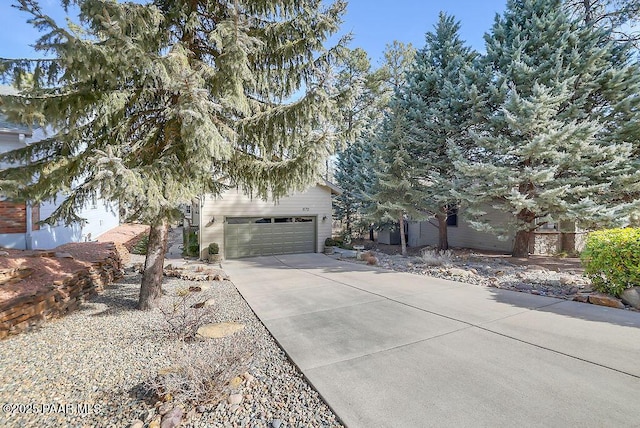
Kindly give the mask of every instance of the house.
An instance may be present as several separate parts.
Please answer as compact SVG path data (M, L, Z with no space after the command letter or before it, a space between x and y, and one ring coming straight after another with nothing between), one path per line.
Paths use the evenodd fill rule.
M586 236L586 232L576 227L575 223L563 222L559 224L548 224L535 231L531 240L529 250L530 254L540 254L551 255L563 252L571 254L581 251L584 247ZM502 240L492 233L478 231L470 226L465 220L463 210L455 210L454 214L449 216L447 223L448 242L451 247L468 248L473 249L495 251L511 253L516 232L511 233L506 239ZM437 246L439 234L437 221L435 219L428 221L410 221L408 228L408 246ZM497 224L503 221L505 214L494 209L486 208L487 218L490 222Z
M199 234L200 256L206 259L208 245L214 242L219 244L221 257L228 259L266 255L323 252L325 239L332 236L332 194L338 194L342 191L327 181L323 181L302 192L294 192L276 201L267 201L257 198L252 198L237 188L230 189L219 196L205 195L195 201L190 211L192 226L198 227Z
M38 222L47 218L59 205L62 196L57 201L48 201L35 205L27 201L9 201L0 194L0 247L20 249L50 249L69 242L77 242L93 240L103 233L119 225L118 207L110 205L105 201L98 198L92 201L77 214L86 220L84 224L77 223L67 226L61 223L55 226L39 225ZM0 115L0 154L20 148L44 138L44 133L42 129L31 130L25 127L13 124ZM0 95L10 93L11 89L5 86L0 88ZM7 164L0 164L0 171L11 166Z

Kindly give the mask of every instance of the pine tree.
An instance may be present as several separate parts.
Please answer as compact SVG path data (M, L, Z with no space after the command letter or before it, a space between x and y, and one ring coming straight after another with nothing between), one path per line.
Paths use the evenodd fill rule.
M468 82L466 78L476 54L469 48L465 46L459 35L460 24L442 12L433 32L426 33L426 45L418 51L413 64L408 71L406 95L402 101L409 123L408 136L418 152L416 173L423 178L422 210L434 216L438 220L439 238L438 249L448 250L447 221L451 208L457 206L458 202L452 195L455 183L455 169L448 147L454 144L464 151L470 145L467 131L472 123L474 99L479 96L477 88Z
M384 120L376 136L372 155L374 179L368 198L372 202L367 211L368 216L379 222L398 222L400 230L402 255L407 257L406 242L404 231L405 215L420 218L424 214L419 210L421 194L421 187L416 172L415 162L416 154L407 136L408 125L405 110L401 101L405 81L405 74L415 55L414 47L395 41L385 52L386 63L383 68L386 78L388 91L394 94L386 110Z
M569 19L559 0L510 0L503 17L497 17L490 35L486 36L486 70L492 70L487 89L490 110L482 131L473 135L476 148L454 164L465 182L458 194L471 205L469 213L474 216L473 226L505 236L512 231L517 232L512 255L526 258L531 232L547 222L573 221L585 224L604 224L623 220L636 203L627 196L639 190L640 179L632 157L638 146L638 130L621 121L637 122L640 84L637 64L629 65L629 53L613 43L608 34L595 28L581 28L578 22ZM508 217L505 226L488 223L483 217L487 204L503 212Z
M636 48L640 48L640 31L638 31L638 24L640 24L640 0L566 0L565 4L568 10L575 16L589 26L594 25L609 30L613 39L620 42L634 44Z
M362 218L366 192L371 178L366 162L369 144L381 122L383 110L387 101L383 94L383 79L386 75L381 69L372 70L368 56L364 50L357 48L348 55L343 66L338 75L337 87L341 89L342 97L337 101L343 116L344 135L349 137L342 150L337 154L336 161L335 177L336 183L344 191L339 195L334 197L334 215L345 224L345 233L350 236L353 232L354 223Z
M336 119L335 99L329 86L332 64L342 49L342 42L328 50L322 44L338 28L346 3L339 0L323 9L320 1L263 0L259 1L159 0L143 5L105 0L62 0L63 4L77 4L80 22L64 29L43 13L36 0L17 0L17 7L31 16L29 22L46 34L36 42L35 48L51 57L43 60L2 60L0 73L22 91L18 97L1 97L2 108L13 120L29 124L37 123L54 131L49 137L22 150L3 155L1 161L31 162L3 172L2 185L36 202L54 197L60 190L69 195L49 220L78 221L75 212L95 194L107 199L126 201L138 219L152 224L138 307L145 310L154 306L159 298L169 222L179 214L178 205L204 193L218 194L227 186L240 186L255 196L275 198L295 189L302 189L315 179L334 141L331 123Z

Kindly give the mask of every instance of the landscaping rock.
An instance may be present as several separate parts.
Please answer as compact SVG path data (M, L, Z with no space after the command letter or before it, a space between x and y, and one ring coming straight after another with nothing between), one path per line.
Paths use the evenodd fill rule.
M575 301L584 303L588 303L589 301L589 295L587 294L579 294L573 297L574 302Z
M131 423L130 428L143 428L144 426L144 422L140 420L136 420Z
M243 398L243 395L241 394L231 394L228 398L228 403L232 405L238 405L242 402Z
M635 308L636 309L640 309L640 286L635 286L624 290L621 296L622 302Z
M222 338L230 336L239 331L244 329L244 324L232 322L226 322L222 323L218 323L206 324L198 328L197 335L206 338Z
M54 255L54 257L59 258L72 258L74 257L70 254L66 252L55 252Z
M176 407L164 416L161 423L160 428L174 428L178 426L182 421L183 415L183 411L180 407Z
M591 294L589 297L589 303L595 304L597 305L610 307L622 309L624 308L624 304L619 300L613 297L603 294Z
M575 280L572 276L568 275L562 275L564 276L560 276L559 280L560 284L565 285L570 285L575 284Z
M229 382L229 386L232 388L238 388L243 382L243 378L236 376Z
M472 272L464 269L456 268L449 268L448 270L451 275L455 276L466 277L472 276L475 274Z

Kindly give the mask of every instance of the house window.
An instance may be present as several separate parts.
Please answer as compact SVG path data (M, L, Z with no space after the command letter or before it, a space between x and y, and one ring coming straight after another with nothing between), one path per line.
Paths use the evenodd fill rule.
M456 227L458 226L458 209L457 205L447 205L447 218L446 222L447 226Z
M293 218L274 218L274 222L277 223L288 223L293 222Z

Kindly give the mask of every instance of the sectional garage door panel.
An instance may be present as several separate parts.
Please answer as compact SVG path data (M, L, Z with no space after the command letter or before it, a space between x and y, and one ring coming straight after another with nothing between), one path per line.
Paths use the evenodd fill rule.
M315 252L316 246L316 217L295 217L252 218L248 217L233 217L225 219L224 232L225 239L224 248L225 257L229 259L266 255L301 253Z

